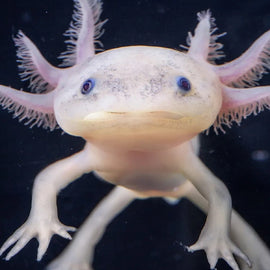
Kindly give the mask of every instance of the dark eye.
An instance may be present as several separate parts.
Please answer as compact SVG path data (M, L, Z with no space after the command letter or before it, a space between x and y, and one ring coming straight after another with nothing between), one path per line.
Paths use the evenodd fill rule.
M93 79L90 79L86 80L83 84L81 89L81 93L85 95L89 93L90 93L90 91L94 88L95 84L95 80Z
M177 84L180 89L186 92L189 92L187 91L191 90L191 86L190 82L187 78L183 77L179 77L177 80Z

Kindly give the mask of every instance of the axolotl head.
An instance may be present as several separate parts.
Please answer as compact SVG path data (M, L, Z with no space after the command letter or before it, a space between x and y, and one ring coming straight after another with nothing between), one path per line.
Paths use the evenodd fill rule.
M213 124L220 109L222 100L220 83L216 75L206 65L200 64L187 55L175 50L157 47L137 46L131 46L111 50L98 54L93 58L75 69L60 82L55 96L54 107L56 120L64 131L73 135L82 137L91 142L107 147L127 148L133 150L148 150L164 148L179 144L193 137Z
M14 117L32 126L41 126L53 130L59 126L67 133L85 138L87 141L108 149L140 150L144 151L164 149L185 142L213 125L215 131L236 122L240 124L241 120L252 114L256 114L262 110L270 107L269 86L251 87L257 85L260 78L270 69L269 59L269 31L258 38L250 48L237 59L217 66L214 62L224 56L221 50L222 44L216 40L224 34L215 34L216 28L210 11L197 13L199 22L193 34L189 33L185 52L159 47L138 46L122 47L95 54L95 45L100 43L96 40L102 33L103 22L98 21L101 11L101 1L82 1L83 5L76 6L70 29L66 32L68 48L60 57L63 61L64 69L52 66L41 54L31 40L20 31L14 40L18 48L17 55L22 79L30 81L30 87L34 93L19 91L0 84L0 105L14 113Z

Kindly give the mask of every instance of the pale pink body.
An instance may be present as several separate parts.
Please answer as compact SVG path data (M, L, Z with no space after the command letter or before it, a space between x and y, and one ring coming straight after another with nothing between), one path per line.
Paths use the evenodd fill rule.
M215 35L214 21L209 11L198 13L199 22L194 35L189 34L187 52L181 52L165 48L145 46L122 47L95 55L95 44L101 33L103 22L99 22L102 3L98 0L75 0L75 10L74 21L66 34L70 37L68 51L62 54L64 69L53 67L45 60L32 42L21 31L15 39L21 70L21 75L24 80L30 79L30 86L35 93L31 94L0 85L0 102L21 120L26 120L28 124L41 126L52 130L58 126L71 135L83 137L86 141L84 149L72 156L54 163L46 168L37 175L33 188L32 207L28 220L4 243L0 251L1 254L12 245L16 243L6 257L7 261L23 248L31 238L35 237L39 240L38 261L42 258L53 234L58 234L66 238L71 238L68 232L76 229L64 225L58 220L56 204L56 193L83 174L93 171L100 177L118 186L96 207L64 253L48 267L52 270L81 270L90 269L95 246L100 239L108 223L121 211L136 198L159 197L174 199L186 197L207 214L207 219L197 242L189 248L190 252L204 248L211 268L214 268L218 259L222 258L235 270L241 269L268 270L270 263L269 250L253 229L232 209L230 194L225 186L200 160L197 155L199 149L198 134L213 126L216 132L234 122L240 123L242 118L269 106L270 86L247 88L255 85L269 67L268 62L270 44L270 32L265 33L239 58L227 64L217 65L209 63L224 56L221 51L222 45L215 41L222 35ZM238 266L233 255L239 258Z

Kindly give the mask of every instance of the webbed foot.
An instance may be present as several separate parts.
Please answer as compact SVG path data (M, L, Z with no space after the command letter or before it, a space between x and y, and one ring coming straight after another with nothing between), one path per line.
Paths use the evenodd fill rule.
M42 220L34 217L30 217L25 223L10 236L2 246L0 250L0 256L11 246L14 244L16 245L10 250L5 259L8 260L18 253L32 238L37 238L39 245L38 249L37 260L40 261L47 249L51 238L55 233L63 237L68 239L72 239L68 231L75 231L76 228L63 225L61 222L55 219L50 219Z
M251 263L249 259L226 235L217 233L217 232L206 233L206 231L202 231L198 241L187 249L191 252L203 249L206 253L209 264L211 269L214 269L219 258L224 259L233 270L240 270L239 266L238 266L233 255L235 255L242 259L246 264L248 268L251 268Z

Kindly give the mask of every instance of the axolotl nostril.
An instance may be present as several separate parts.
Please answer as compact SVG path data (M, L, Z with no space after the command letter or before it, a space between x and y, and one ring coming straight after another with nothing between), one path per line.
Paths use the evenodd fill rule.
M48 63L30 39L21 30L14 39L18 50L17 54L22 80L29 80L32 93L21 91L6 86L0 85L0 102L3 107L14 113L14 116L32 127L36 125L52 130L59 128L71 135L85 138L85 146L83 150L71 156L52 164L40 172L35 179L32 198L32 206L28 220L5 242L0 250L1 255L11 246L15 244L6 257L7 261L21 250L35 236L39 242L37 259L40 261L46 251L53 233L71 239L68 231L75 231L74 227L63 225L58 219L56 203L56 196L60 190L85 173L93 172L101 178L115 185L114 190L104 198L87 219L67 249L47 267L52 270L90 269L89 263L93 260L95 246L101 238L106 227L113 218L137 198L159 197L171 200L185 197L206 213L207 218L197 242L188 248L189 251L204 250L212 270L220 257L224 259L233 270L243 269L268 270L270 263L269 250L253 229L232 209L231 197L225 185L203 163L198 156L199 143L198 135L212 127L217 132L235 122L240 123L241 119L270 106L270 86L256 86L257 82L269 68L270 32L267 32L255 41L249 49L237 59L228 63L218 65L214 62L223 56L222 45L216 41L223 34L216 34L216 26L209 10L198 13L198 24L193 35L189 33L187 46L183 46L184 51L152 46L126 46L94 54L104 23L99 19L103 3L98 0L74 0L75 6L73 21L65 35L69 37L67 51L61 54L62 68L55 67Z

